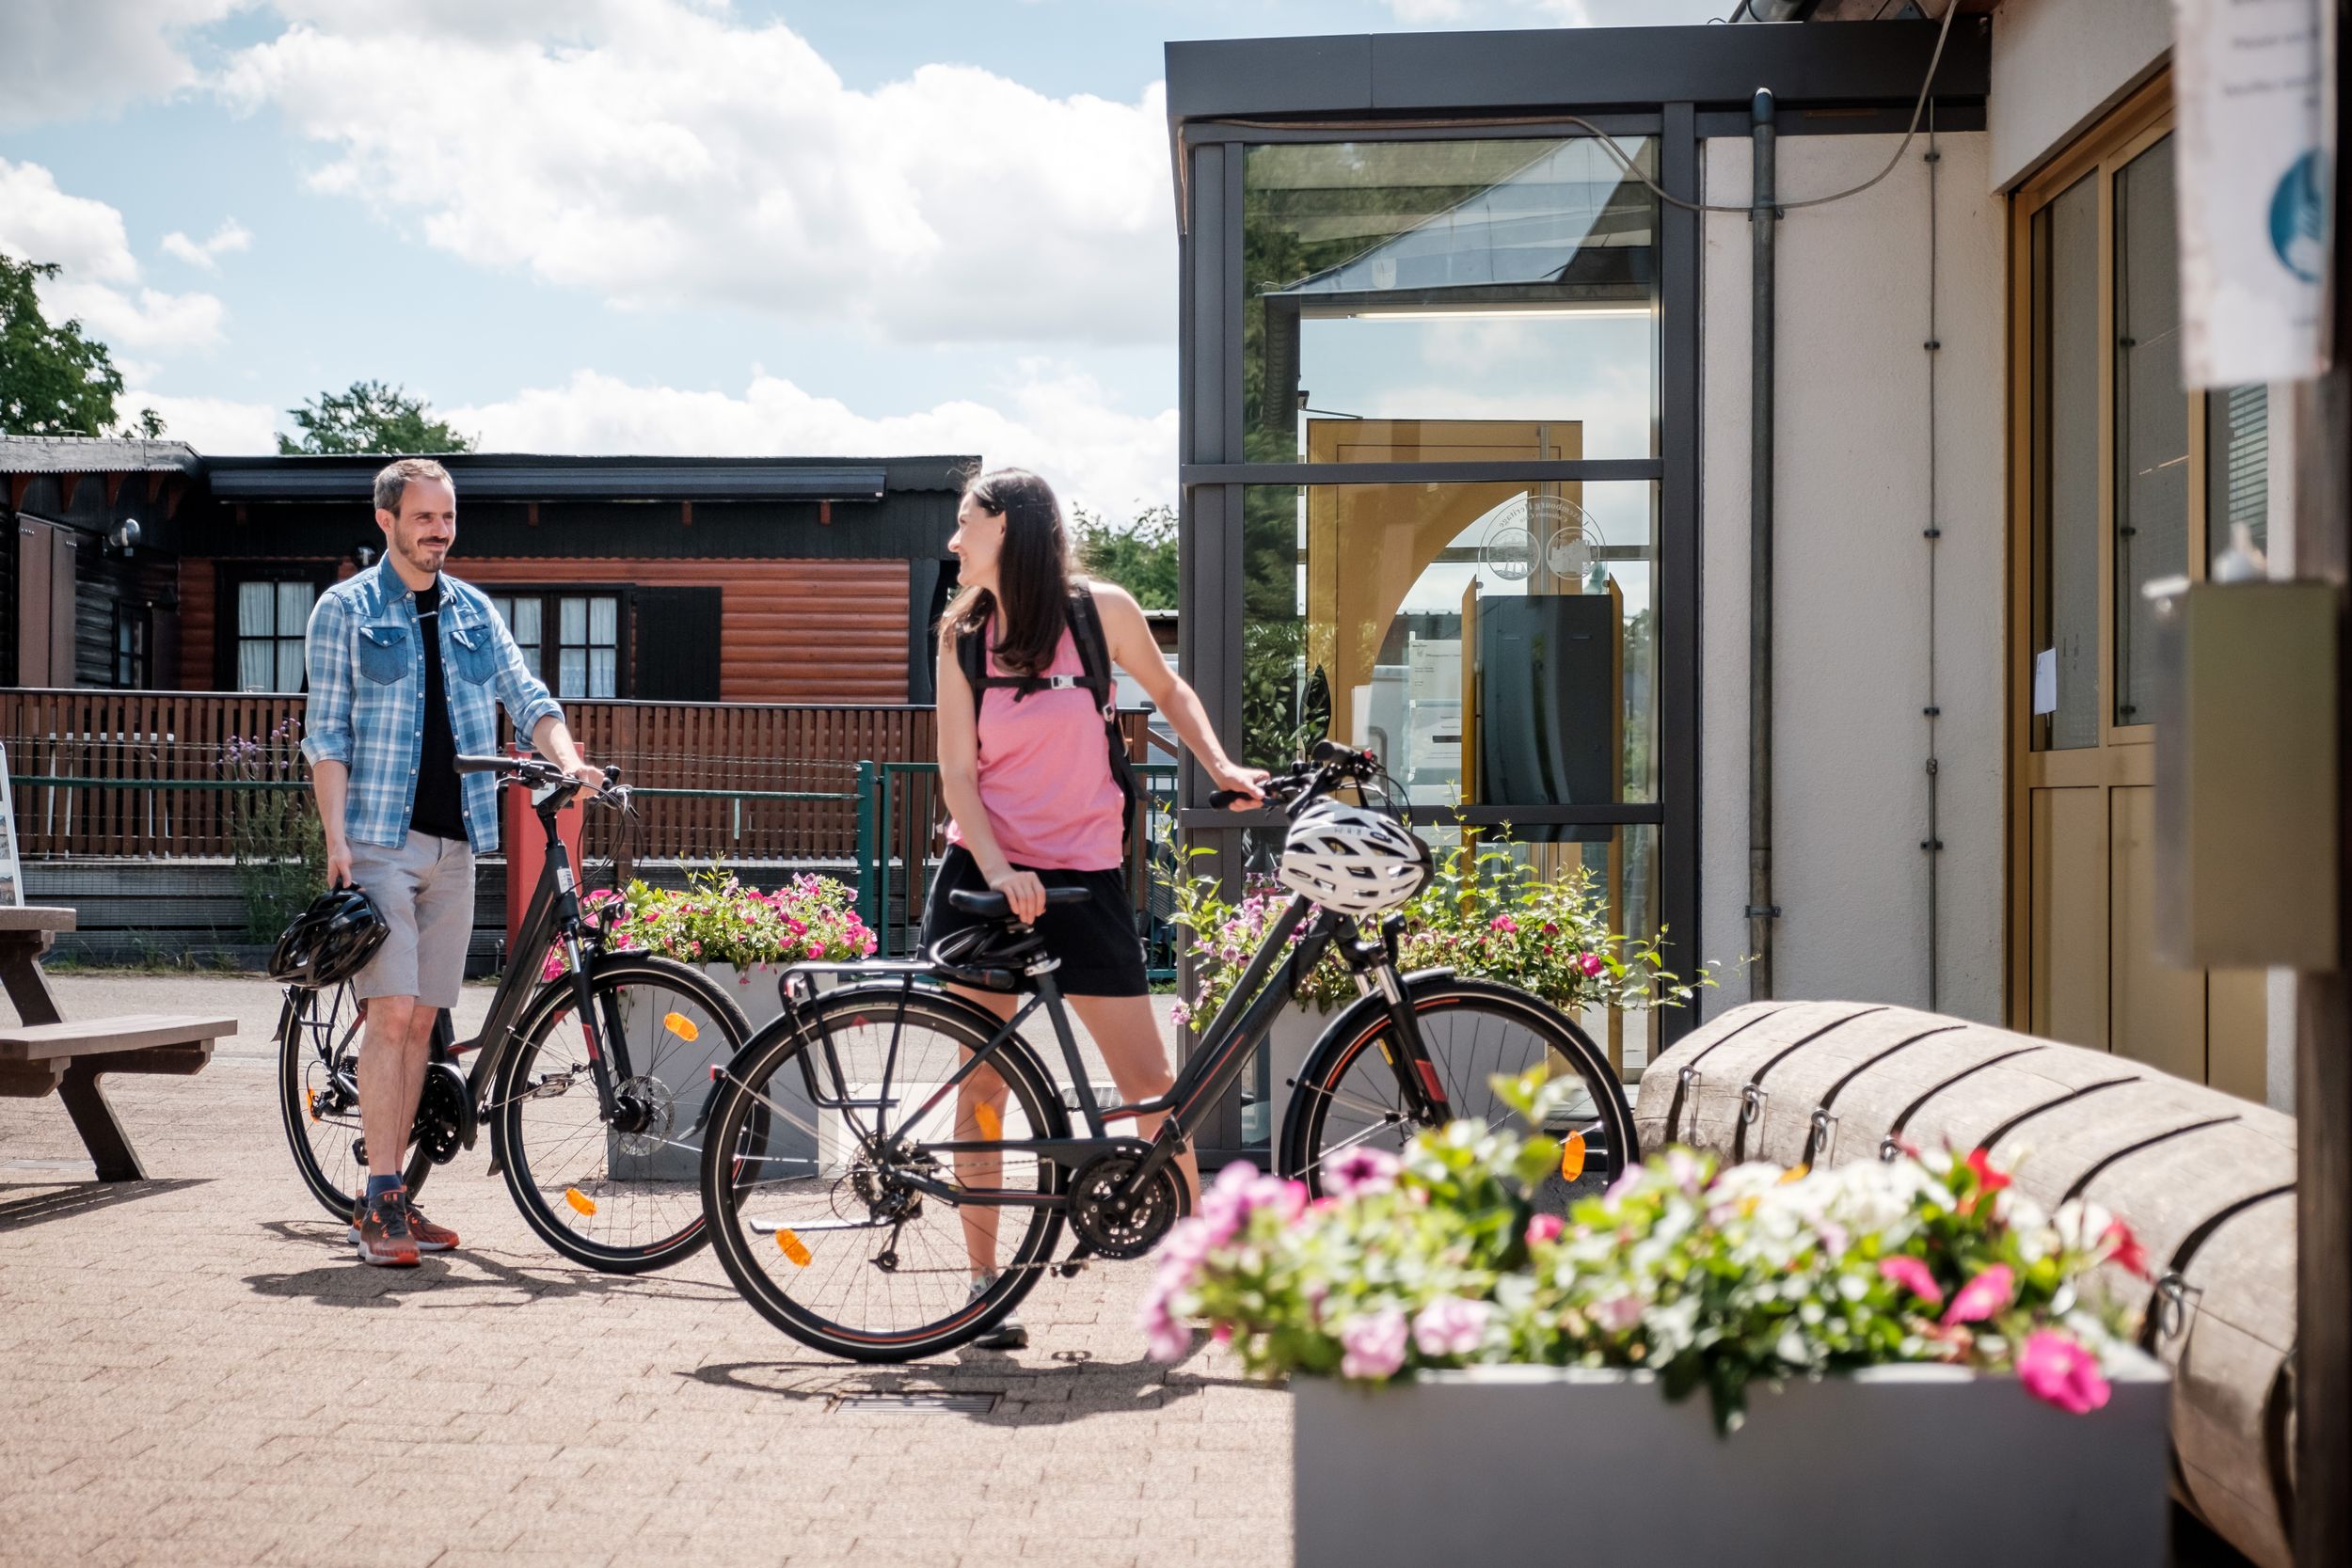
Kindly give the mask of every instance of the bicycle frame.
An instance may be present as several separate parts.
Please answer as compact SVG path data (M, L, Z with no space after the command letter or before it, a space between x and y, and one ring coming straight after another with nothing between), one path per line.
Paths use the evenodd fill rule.
M1382 992L1406 1059L1395 1064L1401 1089L1422 1114L1444 1120L1445 1099L1398 977L1388 934L1366 939L1353 919L1315 909L1305 897L1292 897L1166 1095L1128 1104L1100 1106L1080 1056L1050 958L1027 973L1033 990L979 1050L899 1122L914 1125L984 1065L1041 1008L1052 1023L1087 1131L1085 1138L926 1142L922 1148L931 1154L1027 1152L1068 1167L1122 1146L1105 1129L1109 1119L1166 1113L1168 1117L1121 1191L1136 1195L1186 1147L1191 1130L1232 1088L1302 981L1336 940L1363 990ZM823 1094L810 1051L800 1053L804 1083L814 1104L852 1117L860 1108L874 1111L876 1142L888 1140L890 1101L854 1101L820 1012L815 1038L834 1084L832 1098ZM786 990L799 1008L814 994L796 978L822 974L901 979L910 992L917 980L944 977L929 960L795 965L785 973ZM1061 1207L1059 1195L981 1193L908 1174L907 1184L950 1203L993 1207ZM1289 942L1304 921L1307 929L1294 951ZM896 1061L895 1033L883 1080Z

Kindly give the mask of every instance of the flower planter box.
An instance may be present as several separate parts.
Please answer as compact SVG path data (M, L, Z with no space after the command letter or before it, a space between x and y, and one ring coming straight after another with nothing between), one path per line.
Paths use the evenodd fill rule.
M1746 1425L1718 1437L1704 1392L1670 1404L1648 1374L1518 1367L1471 1368L1368 1388L1327 1379L1295 1378L1295 1562L1300 1568L1549 1561L1755 1565L1899 1562L1914 1568L2163 1564L2169 1558L2166 1481L2168 1378L2157 1363L2136 1355L2114 1372L2109 1403L2085 1417L2034 1400L2011 1378L1939 1366L1888 1366L1823 1380L1752 1388Z
M670 1143L642 1154L626 1152L617 1137L609 1140L608 1162L615 1179L677 1180L691 1183L699 1180L699 1150L681 1146L710 1086L710 1068L722 1063L728 1051L723 1037L713 1031L694 1049L679 1050L675 1039L667 1040L660 1074L675 1099L678 1121ZM698 967L744 1011L754 1034L782 1014L779 968L753 969L746 979L731 963L712 963ZM626 1017L630 1047L637 1060L647 1060L660 1028L660 1019ZM814 1152L787 1149L779 1151L808 1158ZM819 978L819 988L830 988L834 978Z

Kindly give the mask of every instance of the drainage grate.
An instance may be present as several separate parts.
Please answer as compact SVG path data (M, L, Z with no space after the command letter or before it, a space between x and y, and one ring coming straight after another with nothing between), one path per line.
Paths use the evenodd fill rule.
M942 1392L902 1393L840 1393L833 1398L829 1411L866 1414L880 1414L986 1416L994 1410L1002 1395L995 1392L947 1393Z

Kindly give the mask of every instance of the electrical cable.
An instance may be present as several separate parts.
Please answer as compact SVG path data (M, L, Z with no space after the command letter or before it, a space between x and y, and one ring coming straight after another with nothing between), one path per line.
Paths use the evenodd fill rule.
M1844 191L1800 200L1775 201L1775 211L1782 212L1827 204L1864 193L1884 180L1897 166L1916 135L1951 27L1959 10L1959 0L1949 0L1926 75L1923 81L1905 136L1886 164L1875 176ZM1671 195L1640 169L1611 135L1581 117L1565 114L1549 117L1562 123L1579 126L1595 137L1603 151L1629 176L1648 188L1659 199L1677 208L1696 213L1751 214L1753 206L1694 202Z

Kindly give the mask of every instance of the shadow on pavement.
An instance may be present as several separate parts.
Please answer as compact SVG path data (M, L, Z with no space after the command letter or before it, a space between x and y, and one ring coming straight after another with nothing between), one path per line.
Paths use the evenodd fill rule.
M204 1184L211 1179L160 1179L137 1181L110 1182L84 1181L61 1187L54 1183L31 1184L34 1190L22 1197L0 1197L0 1233L7 1233L106 1208L120 1203ZM0 1185L1 1194L14 1189Z
M994 1396L986 1410L956 1408L946 1411L979 1425L1019 1427L1066 1423L1094 1416L1162 1409L1212 1386L1263 1388L1247 1379L1189 1373L1181 1367L1153 1361L1110 1362L1091 1360L1085 1352L1055 1353L1056 1365L1039 1366L1013 1361L1002 1354L967 1350L955 1353L956 1360L902 1367L861 1367L834 1360L757 1361L708 1364L678 1375L700 1383L837 1409L854 1406L860 1397Z
M516 1264L487 1250L463 1247L449 1254L428 1255L413 1269L368 1267L357 1261L347 1242L347 1227L330 1221L302 1222L270 1221L262 1227L288 1242L336 1253L339 1262L293 1273L267 1273L246 1276L244 1282L258 1294L351 1307L394 1307L405 1297L460 1293L464 1299L422 1302L423 1307L479 1308L527 1307L540 1300L585 1296L718 1303L735 1301L735 1291L723 1284L654 1275L608 1275L556 1260ZM520 1299L485 1300L474 1292L492 1292Z

